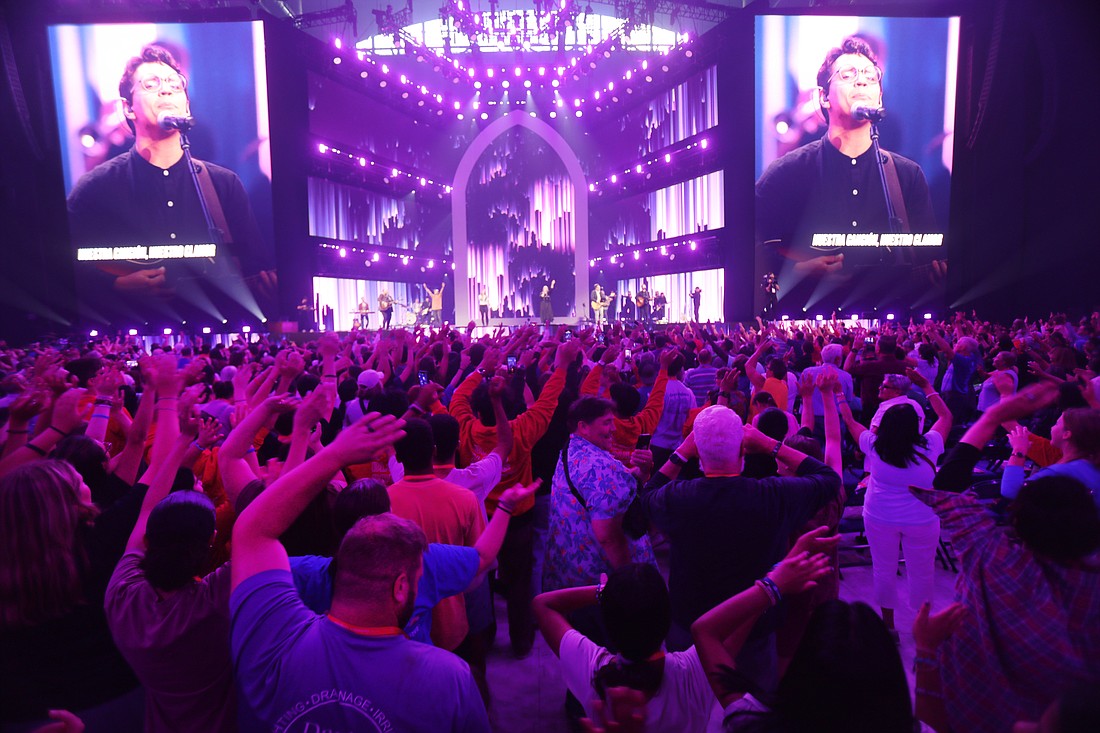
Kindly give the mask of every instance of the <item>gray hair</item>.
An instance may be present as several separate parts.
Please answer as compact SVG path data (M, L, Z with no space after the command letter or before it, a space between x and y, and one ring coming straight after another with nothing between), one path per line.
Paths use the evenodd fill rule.
M743 424L740 417L732 410L723 406L711 406L701 411L696 418L693 431L701 465L705 472L730 468L736 469L740 467Z

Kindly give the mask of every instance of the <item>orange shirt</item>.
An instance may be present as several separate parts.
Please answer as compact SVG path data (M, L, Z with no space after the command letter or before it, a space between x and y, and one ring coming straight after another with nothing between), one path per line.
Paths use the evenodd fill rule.
M510 422L513 433L513 448L503 468L501 481L490 493L485 502L488 513L492 514L501 493L517 483L527 485L532 481L531 450L546 432L557 406L558 399L565 385L566 370L555 369L535 403L524 413ZM459 455L465 465L469 465L485 457L497 446L497 427L484 426L470 407L470 396L483 379L482 373L475 371L457 388L451 400L450 411L460 425ZM516 515L525 513L534 506L534 497L516 506Z
M625 465L629 465L630 457L637 444L639 436L646 433L652 434L659 422L663 409L665 392L668 380L667 370L661 369L645 405L637 415L628 418L614 417L613 445L611 453ZM596 395L602 374L602 364L598 363L590 372L583 383L580 391L582 395Z

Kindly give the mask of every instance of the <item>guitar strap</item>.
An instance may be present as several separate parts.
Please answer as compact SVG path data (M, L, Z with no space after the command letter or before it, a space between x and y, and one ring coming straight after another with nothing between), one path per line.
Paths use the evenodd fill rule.
M215 228L221 233L222 243L233 244L233 238L218 196L209 173L207 163L193 158L198 181Z
M906 233L911 232L905 202L895 164L892 155L887 151L883 150L884 162L884 169L887 185L896 214L901 223L901 232Z

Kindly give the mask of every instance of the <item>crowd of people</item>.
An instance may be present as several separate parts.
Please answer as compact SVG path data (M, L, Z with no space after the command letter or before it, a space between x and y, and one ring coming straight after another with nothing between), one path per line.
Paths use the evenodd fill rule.
M419 328L324 334L305 344L247 333L228 340L105 338L0 347L0 731L488 731L493 694L485 672L496 634L493 593L505 600L510 651L523 658L540 634L559 660L569 724L593 731L1071 732L1100 729L1100 313L995 323L961 312L944 321L818 322L628 327ZM874 607L843 599L838 558L841 518L861 514L872 561ZM897 624L899 547L903 555L915 650L913 690L902 665ZM934 608L934 562L943 543L959 563L954 604Z

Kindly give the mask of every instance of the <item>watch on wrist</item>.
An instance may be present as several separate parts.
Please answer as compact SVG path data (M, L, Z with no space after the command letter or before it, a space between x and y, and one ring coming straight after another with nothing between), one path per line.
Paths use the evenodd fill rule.
M676 452L673 452L669 457L668 461L677 466L681 468L687 464L687 460L682 456Z
M1028 456L1024 453L1016 451L1011 452L1011 457L1018 458L1026 460Z
M771 451L772 458L776 458L783 446L783 441L776 441L775 445Z

